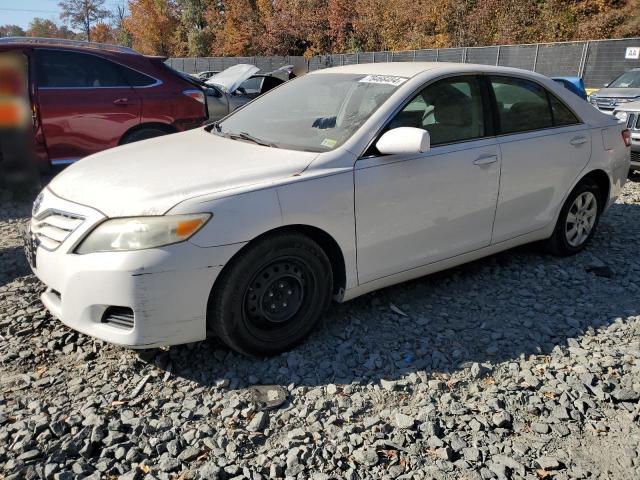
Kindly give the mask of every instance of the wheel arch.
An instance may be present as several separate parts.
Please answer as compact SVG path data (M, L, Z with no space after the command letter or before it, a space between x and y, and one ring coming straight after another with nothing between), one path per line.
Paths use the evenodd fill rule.
M584 174L576 184L576 185L586 180L590 180L594 182L598 187L602 193L602 198L600 199L602 202L601 210L605 209L609 199L611 188L611 180L608 174L604 170L600 169L595 169Z
M172 125L160 122L145 122L134 126L125 132L123 134L118 141L118 145L122 145L125 138L129 135L133 133L141 130L150 129L159 129L165 131L167 134L176 133L177 131Z
M341 295L342 291L346 288L346 266L343 252L337 241L328 233L324 230L314 226L302 224L291 224L277 227L264 232L255 237L234 254L225 265L216 279L211 291L213 292L218 284L218 280L223 276L226 270L233 267L234 260L255 244L271 236L282 233L296 233L304 235L318 243L329 259L332 268L334 291L334 295Z

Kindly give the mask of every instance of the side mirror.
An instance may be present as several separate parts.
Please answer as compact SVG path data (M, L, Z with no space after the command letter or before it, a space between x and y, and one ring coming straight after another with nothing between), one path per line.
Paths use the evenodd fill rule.
M383 134L381 138L376 142L376 147L380 153L389 155L394 154L403 154L422 153L430 150L430 136L428 131L422 129L410 127L399 127L390 130Z
M218 98L219 98L222 96L221 92L217 90L218 89L212 87L208 87L207 89L206 87L206 93L208 96L212 96Z
M604 86L602 87L607 88L609 85L609 83L606 83L602 85Z

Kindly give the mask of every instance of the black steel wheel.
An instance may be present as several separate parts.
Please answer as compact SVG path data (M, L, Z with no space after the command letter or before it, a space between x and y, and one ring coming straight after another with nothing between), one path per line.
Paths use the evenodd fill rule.
M269 355L288 350L303 340L318 322L330 302L333 283L331 265L325 253L319 245L308 237L293 233L284 233L267 237L248 247L227 265L212 292L209 303L208 323L211 328L230 347L242 353L257 355Z

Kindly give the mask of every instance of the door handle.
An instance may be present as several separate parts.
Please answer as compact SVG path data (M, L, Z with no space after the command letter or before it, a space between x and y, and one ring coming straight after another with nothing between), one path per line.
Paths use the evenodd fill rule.
M578 146L583 144L587 142L587 138L583 136L577 136L579 137L574 137L570 142L570 144L574 146Z
M473 163L475 165L486 165L494 163L497 161L497 155L493 155L489 154L490 155L483 155L477 158Z
M127 106L132 104L133 103L129 101L128 98L120 98L113 101L113 104L119 106Z

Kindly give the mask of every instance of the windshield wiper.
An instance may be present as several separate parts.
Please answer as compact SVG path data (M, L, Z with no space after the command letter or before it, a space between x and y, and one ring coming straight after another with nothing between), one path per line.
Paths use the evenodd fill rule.
M232 139L240 139L250 141L259 145L271 147L278 148L275 143L260 139L246 132L241 132L237 133L227 133L227 136Z

